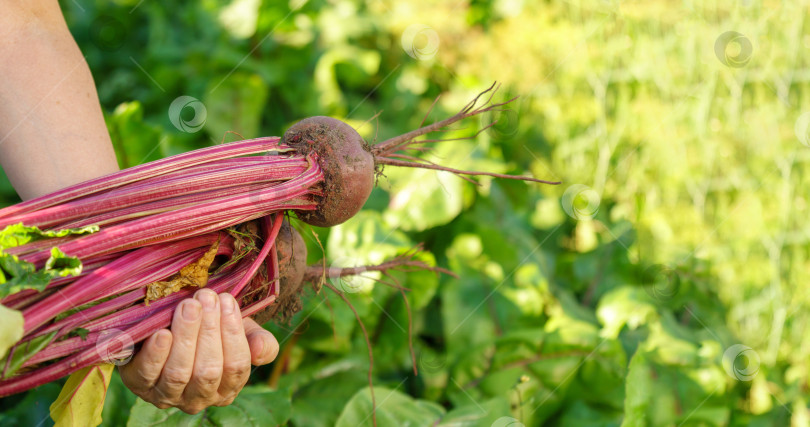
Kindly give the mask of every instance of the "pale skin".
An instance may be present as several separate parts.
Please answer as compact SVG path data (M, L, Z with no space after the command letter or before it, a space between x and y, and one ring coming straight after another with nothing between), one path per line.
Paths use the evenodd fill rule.
M82 181L118 171L118 165L104 121L93 79L87 64L67 27L56 0L0 0L0 142L0 163L22 199L30 199ZM175 311L171 328L158 331L146 340L130 362L119 368L123 382L138 396L160 408L176 407L188 413L196 413L210 406L229 405L247 382L252 365L265 365L277 357L279 346L274 336L251 319L243 319L234 298L228 294L221 295L204 288L179 305Z

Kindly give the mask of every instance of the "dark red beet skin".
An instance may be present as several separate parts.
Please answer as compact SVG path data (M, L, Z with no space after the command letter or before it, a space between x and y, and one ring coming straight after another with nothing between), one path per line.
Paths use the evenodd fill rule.
M339 120L323 116L316 116L299 121L287 130L282 138L282 142L297 149L301 153L306 154L313 150L318 154L320 165L325 175L324 194L319 202L319 208L314 211L296 211L298 217L309 224L322 227L330 227L344 222L354 215L363 207L374 186L375 161L368 145L352 127Z
M296 230L285 220L275 241L279 265L279 294L274 303L252 316L256 322L262 324L272 319L278 322L288 321L292 316L302 308L300 297L302 291L304 274L306 270L307 249L304 240Z

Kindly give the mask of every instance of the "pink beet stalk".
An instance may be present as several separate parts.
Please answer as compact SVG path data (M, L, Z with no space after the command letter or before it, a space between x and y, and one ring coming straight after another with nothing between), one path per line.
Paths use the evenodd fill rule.
M110 189L123 185L215 160L232 157L269 152L288 153L291 149L280 144L280 137L266 137L214 146L187 152L130 168L68 187L59 191L8 207L0 210L0 218L19 215L48 207L80 197Z
M53 279L46 287L46 290L52 290L68 284L74 281L78 278L86 276L96 269L108 263L115 258L108 256L104 256L83 263L83 268L81 273L76 276L61 277ZM0 303L10 308L19 309L45 296L45 294L34 289L26 289L10 295L2 299Z
M275 181L285 181L296 177L306 170L307 162L302 156L297 158L280 158L272 163L261 163L254 165L241 166L211 171L180 175L167 179L162 179L156 182L138 183L130 185L94 196L86 197L19 216L0 218L0 228L22 221L25 225L48 228L92 214L102 213L178 196L248 184ZM154 191L157 187L161 191Z
M180 242L159 246L151 246L129 253L118 259L98 269L54 294L23 311L23 315L25 319L25 334L42 325L61 312L87 303L92 301L93 296L110 292L107 287L120 286L121 281L137 273L139 268L147 268L168 256L194 248L210 246L219 236L212 234L189 239Z
M278 293L278 262L274 244L286 209L301 212L317 209L323 189L324 173L316 153L298 154L275 138L261 138L198 150L125 170L97 179L88 181L39 198L0 210L0 228L16 223L54 230L97 225L101 229L94 233L39 240L5 251L42 269L55 244L66 255L79 258L87 269L76 276L53 279L44 292L25 290L4 298L2 302L21 308L24 318L24 338L9 351L26 351L23 344L38 338L52 337L44 348L23 362L24 371L15 373L8 371L12 355L6 358L0 377L0 396L15 393L53 380L122 352L122 343L107 339L111 330L124 330L128 341L137 344L159 328L168 326L175 306L183 299L191 296L196 289L184 289L146 305L143 301L147 284L166 279L197 260L216 241L220 242L218 256L234 257L234 237L222 231L259 218L260 237L242 234L237 239L260 239L262 244L245 246L252 251L210 278L208 286L219 293L232 292L252 314L272 303ZM58 320L58 315L76 308L81 309ZM267 275L258 273L262 264L266 264ZM84 330L85 336L66 336Z
M61 330L56 339L68 333L80 325L93 320L102 315L112 312L116 312L144 298L145 294L144 286L157 281L164 280L176 273L183 267L192 263L198 259L209 249L200 248L184 252L160 262L152 267L144 274L129 278L121 283L117 292L122 294L112 299L87 308L71 315L41 329L26 338L32 338L46 334L56 330ZM228 245L232 244L232 239L222 240L217 255L232 255L233 249ZM110 295L97 295L95 299L102 299ZM106 294L112 294L109 290Z
M149 203L141 204L127 208L119 209L102 214L60 225L60 228L77 228L92 225L104 226L114 224L133 219L171 211L204 203L219 201L238 194L257 194L269 190L278 184L270 183L260 183L243 185L236 188L226 188L184 195Z
M182 289L176 293L154 302L148 306L142 304L130 306L123 310L117 311L112 304L102 303L95 307L105 305L104 312L110 313L105 317L77 325L72 327L82 327L88 331L86 337L70 337L53 343L24 363L23 367L34 365L69 355L90 345L95 345L96 340L104 330L126 328L168 307L173 307L180 301L192 296L196 289ZM218 293L226 291L233 283L236 277L240 277L248 270L243 262L241 266L229 270L230 278L221 274L212 276L207 287ZM128 293L116 299L124 297L130 301L127 305L143 300L145 292L140 289Z
M166 304L161 310L151 310L145 305L138 306L140 310L148 311L149 315L144 317L139 321L132 322L122 333L123 340L113 337L107 340L100 340L100 334L95 334L87 337L88 341L82 341L72 337L69 342L58 346L53 350L46 352L44 356L49 358L55 354L67 353L65 346L71 351L79 351L50 365L0 381L0 396L17 393L57 379L88 366L99 363L108 363L111 356L126 354L126 345L130 343L135 344L141 342L155 331L169 326L174 306L170 304ZM274 301L276 295L272 295L243 309L243 317L254 314ZM223 292L237 284L241 279L240 275L230 274L222 277L222 282L214 286ZM169 298L178 295L174 298L188 297L193 290L187 290L185 295L172 294ZM136 313L133 317L140 318Z
M151 316L125 330L123 334L126 339L110 339L83 349L82 351L43 368L24 373L6 380L0 381L0 397L21 392L55 380L83 368L96 364L109 362L112 356L126 354L126 345L130 342L137 343L143 341L155 331L169 326L174 310L166 309ZM246 317L256 313L274 302L276 296L271 296L243 309L242 316Z
M166 308L171 308L184 299L192 297L197 288L184 288L177 292L153 302L148 305L144 304L139 304L128 307L122 311L113 313L101 318L86 322L79 326L92 332L98 332L112 328L121 328L130 325ZM212 277L207 287L219 293L226 292L233 286L237 279L245 277L248 272L245 262L240 262L237 266L230 269L227 276L220 275ZM140 295L142 299L146 295Z
M84 236L61 245L60 249L69 255L81 258L98 255L119 250L133 244L140 245L158 238L169 238L174 234L210 223L225 221L232 218L270 211L290 209L285 203L291 199L314 193L312 187L324 178L317 161L311 161L309 169L297 177L258 193L239 195L163 213L153 215L106 228L96 233ZM22 259L40 265L50 256L49 251L42 251L35 254L23 256ZM235 221L225 226L236 225L241 221Z
M275 219L271 221L269 217L261 218L266 232L263 246L256 259L250 266L248 271L231 291L230 291L232 295L237 296L254 276L274 245L275 240L281 227L283 218L281 215L275 215Z

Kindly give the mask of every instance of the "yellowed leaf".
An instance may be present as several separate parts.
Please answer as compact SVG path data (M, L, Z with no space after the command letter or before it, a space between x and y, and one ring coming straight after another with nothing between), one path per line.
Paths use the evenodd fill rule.
M219 242L218 240L211 247L202 257L193 263L184 267L167 281L159 281L149 284L147 288L145 302L148 303L172 294L187 286L192 286L201 288L207 285L209 275L208 270L215 257L218 250Z
M11 309L4 306L0 305L0 331L0 360L4 357L10 348L22 338L24 327L24 320L21 312L16 310Z
M57 398L50 406L50 414L56 427L89 426L98 426L102 421L101 415L114 364L105 364L84 368L72 374L68 379Z

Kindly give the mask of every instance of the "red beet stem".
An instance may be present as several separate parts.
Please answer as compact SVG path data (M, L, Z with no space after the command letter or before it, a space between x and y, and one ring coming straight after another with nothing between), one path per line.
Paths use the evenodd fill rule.
M249 140L234 142L191 151L133 167L74 185L53 193L11 206L0 209L0 218L18 215L48 207L84 196L181 169L215 160L226 158L266 152L286 152L292 150L279 143L280 137L266 137Z
M122 282L118 291L121 295L109 300L87 308L55 322L29 335L26 340L49 333L55 330L61 330L54 339L58 339L83 324L94 320L109 313L120 314L122 309L144 298L145 294L144 286L157 281L163 280L175 274L181 269L199 259L208 249L204 248L197 248L171 257L148 269L145 274L133 277ZM232 240L223 239L220 243L217 255L224 255L229 256L233 253Z
M265 236L263 246L256 258L251 264L248 271L231 291L232 295L237 296L247 284L255 276L257 271L268 255L273 246L283 221L283 215L279 214L275 214L273 220L268 216L261 219L265 230Z
M221 200L239 194L256 194L277 185L277 183L258 183L220 189L184 195L148 203L141 204L127 208L119 209L72 222L60 224L60 228L77 228L89 225L107 226L138 218L179 209L217 200Z
M83 258L120 250L134 245L139 246L149 243L168 240L176 235L213 223L224 224L223 228L243 222L243 217L253 215L263 216L265 212L290 209L287 201L310 194L315 191L312 187L323 179L323 175L313 153L307 171L295 178L256 194L244 194L137 219L105 228L95 233L84 236L61 245L60 249L68 255ZM40 266L50 257L50 251L42 251L35 254L27 255L21 258Z
M44 324L62 312L88 303L97 300L99 296L117 290L121 282L167 257L192 249L209 246L219 238L219 233L212 233L174 243L145 247L127 254L112 262L96 270L89 275L76 281L23 311L25 322L25 335Z
M110 355L118 355L123 353L127 344L141 342L157 330L169 326L173 313L173 306L168 306L162 310L153 313L123 331L126 340L110 339L99 343L97 339L94 344L84 346L83 350L47 366L18 375L0 382L0 397L21 392L55 380L85 367L104 361ZM260 311L275 301L275 295L272 295L242 309L242 317L250 316ZM232 286L236 279L236 275L230 274L222 279Z
M196 173L182 174L168 178L161 177L153 182L138 182L93 196L82 198L22 215L0 219L0 228L20 222L28 226L37 226L41 228L49 228L90 215L95 215L165 199L212 190L262 182L284 181L297 177L307 169L307 161L301 156L290 158L277 157L274 162L228 168Z

